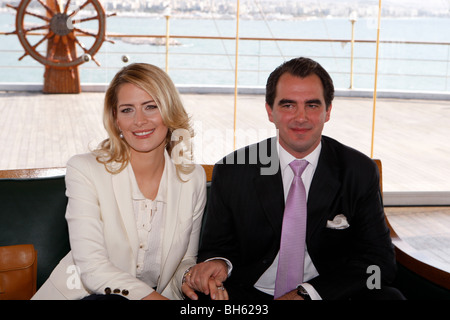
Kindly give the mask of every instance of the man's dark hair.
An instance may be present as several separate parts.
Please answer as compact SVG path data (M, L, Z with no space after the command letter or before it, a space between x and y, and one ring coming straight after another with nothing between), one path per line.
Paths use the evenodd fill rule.
M315 74L319 77L322 83L323 87L325 104L327 109L331 104L334 97L334 87L332 79L326 70L317 62L311 59L303 57L298 57L285 62L274 70L270 75L267 81L266 88L266 102L272 109L276 95L276 88L280 77L286 72L296 77L304 78L310 75Z

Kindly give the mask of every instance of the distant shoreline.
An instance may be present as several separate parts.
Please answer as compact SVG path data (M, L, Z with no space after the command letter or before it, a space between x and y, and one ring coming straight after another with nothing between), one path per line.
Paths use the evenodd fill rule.
M273 21L288 20L308 20L330 18L345 18L349 19L350 15L340 14L327 14L314 12L313 14L307 15L308 14L302 15L284 14L276 12L268 12L263 14L254 14L240 13L240 19L245 20L268 20ZM223 20L232 20L236 19L236 15L232 13L222 13L198 11L192 11L188 12L182 11L172 10L170 17L176 19L201 19L210 20L214 19ZM436 13L423 11L412 14L401 13L395 12L394 14L387 12L383 12L382 18L397 18L401 19L406 18L450 18L450 8L447 12L442 12ZM141 18L147 17L159 19L165 19L163 12L148 12L140 10L129 11L113 10L104 9L108 12L115 12L118 16L125 17L130 17ZM358 19L373 18L376 12L372 12L364 14L358 13L357 17ZM2 4L4 6L0 6L0 13L10 13L15 14L15 11ZM84 9L81 13L84 16L92 14L89 10Z

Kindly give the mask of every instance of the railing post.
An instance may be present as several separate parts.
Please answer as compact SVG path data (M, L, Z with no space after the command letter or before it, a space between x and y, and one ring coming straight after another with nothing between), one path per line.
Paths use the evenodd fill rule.
M235 54L235 77L234 98L234 117L233 138L233 150L237 149L236 148L236 130L237 106L238 84L238 69L239 47L239 28L240 2L241 1L237 0L236 17L236 40L235 45L236 43Z
M168 69L169 51L169 37L170 23L170 19L171 11L170 7L167 7L164 11L164 15L166 19L166 39L165 44L166 48L165 59L165 69L166 73L168 73Z
M373 105L372 126L371 151L370 156L372 159L374 155L374 146L375 124L376 105L377 95L377 87L378 69L379 51L381 20L381 16L382 0L379 0L378 16L377 35L376 48L375 69L374 75L375 75L374 87L373 100Z
M354 65L354 31L356 19L356 13L354 12L352 12L351 16L350 14L351 30L351 61L350 80L350 84L349 88L352 89L353 89L353 85Z

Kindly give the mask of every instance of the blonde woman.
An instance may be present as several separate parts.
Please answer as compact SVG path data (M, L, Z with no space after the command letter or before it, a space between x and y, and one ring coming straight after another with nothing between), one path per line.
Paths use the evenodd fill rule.
M166 73L157 67L147 64L131 64L117 73L106 92L104 108L104 125L109 137L93 152L72 157L67 164L66 182L68 201L66 214L72 251L60 263L33 299L109 299L113 298L142 299L182 299L181 286L185 270L195 264L202 217L206 199L206 180L203 168L192 163L190 148L191 129L188 116L185 111L176 88Z

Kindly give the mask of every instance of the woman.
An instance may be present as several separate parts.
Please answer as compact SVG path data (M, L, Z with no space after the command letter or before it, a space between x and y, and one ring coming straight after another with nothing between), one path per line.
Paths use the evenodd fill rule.
M191 163L190 142L192 135L188 116L183 107L178 92L167 74L157 67L147 64L131 64L117 73L106 92L104 108L104 125L109 137L101 143L98 149L88 154L74 156L67 162L66 185L69 200L66 213L72 250L55 269L47 281L37 293L33 299L71 299L116 297L123 296L129 299L179 299L183 297L180 289L185 270L195 264L202 217L206 199L206 180L203 167Z

